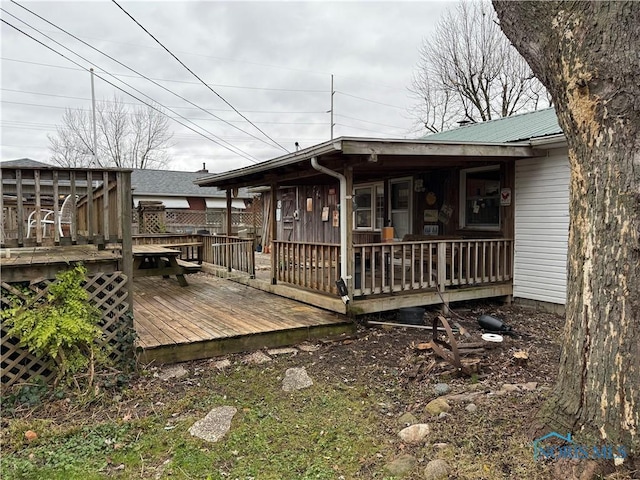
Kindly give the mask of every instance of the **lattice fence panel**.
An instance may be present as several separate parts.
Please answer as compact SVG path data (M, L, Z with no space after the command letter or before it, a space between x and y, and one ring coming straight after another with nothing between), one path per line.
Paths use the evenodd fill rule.
M98 274L87 278L83 286L89 294L89 299L101 312L100 325L104 333L100 343L108 346L109 354L115 365L125 366L133 360L135 335L132 317L128 315L129 303L126 275L120 272ZM1 329L1 382L3 387L8 387L16 383L28 383L39 375L49 382L54 378L51 359L37 357L21 346L16 338L9 335L3 322ZM43 280L27 287L2 282L0 301L3 309L10 305L13 296L25 300L33 294L32 302L46 296L53 280ZM28 293L23 292L25 287Z

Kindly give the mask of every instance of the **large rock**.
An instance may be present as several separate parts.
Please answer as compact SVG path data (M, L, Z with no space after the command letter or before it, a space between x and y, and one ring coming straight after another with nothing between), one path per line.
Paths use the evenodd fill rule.
M434 391L437 395L442 396L440 395L445 395L450 392L451 389L449 385L445 383L437 383L434 387Z
M403 441L407 443L418 443L424 441L425 437L429 434L430 428L428 424L415 424L401 430L398 434Z
M230 429L232 417L237 413L236 407L226 406L213 408L203 419L199 420L189 429L189 433L204 440L212 442L216 442L222 438Z
M436 398L428 403L425 407L425 411L433 416L437 416L444 412L448 412L451 408L449 404L445 399L441 398Z
M260 351L257 351L244 357L243 361L248 364L261 364L269 362L273 360L267 355Z
M406 412L398 418L398 422L400 425L407 426L418 423L417 419L413 414L409 412Z
M442 480L448 478L449 474L449 466L445 460L440 459L436 459L431 461L426 465L423 476L424 480Z
M308 375L304 367L300 367L296 368L290 368L285 371L285 376L283 380L282 389L287 392L297 390L303 389L309 387L313 385L313 381Z
M391 475L395 477L401 477L411 472L415 467L417 463L416 458L410 455L406 454L395 459L391 462L385 466L385 470Z
M161 380L167 381L174 378L179 378L184 376L188 374L188 372L183 365L179 364L171 365L163 368L157 375Z

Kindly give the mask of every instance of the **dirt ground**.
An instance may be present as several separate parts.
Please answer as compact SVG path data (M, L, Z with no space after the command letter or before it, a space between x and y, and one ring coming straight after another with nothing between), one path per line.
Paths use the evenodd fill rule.
M359 319L357 331L350 336L318 342L294 355L278 355L277 361L289 367L305 366L312 378L350 386L365 386L375 411L379 416L379 436L398 443L397 433L403 427L398 418L410 412L418 421L428 421L432 426L429 442L431 450L398 444L398 454L408 453L426 461L436 448L448 449L442 454L453 466L452 478L573 478L569 475L554 477L552 465L531 462L532 450L527 432L535 413L548 395L557 375L564 319L560 316L511 305L481 302L457 305L449 318L464 330L456 335L458 342L478 342L482 333L477 321L479 315L488 314L502 320L513 329L514 335L504 336L503 342L468 357L479 361L477 374L458 376L449 364L423 345L431 340L431 330L393 326L371 326L368 321L395 322L394 313L367 316ZM92 404L80 409L65 401L49 402L30 410L19 410L2 421L3 430L16 415L31 415L58 423L70 420L86 424L95 419L120 415L133 406L124 404L116 398ZM149 374L134 379L128 390L162 401L187 395L191 381L167 382L160 386ZM462 401L453 399L451 411L443 419L425 417L425 405L438 396L433 390L437 383L446 383L450 389L449 395L462 395ZM218 359L191 362L183 366L190 372L212 372ZM512 354L523 351L529 356L526 362L518 362ZM224 357L234 363L243 361L245 353ZM469 402L477 405L477 413L467 410ZM435 310L424 315L427 321L439 313ZM366 464L358 476L368 479ZM137 398L127 395L127 401L133 404ZM139 407L136 415L145 416ZM156 367L146 366L147 373ZM625 475L612 478L634 478Z

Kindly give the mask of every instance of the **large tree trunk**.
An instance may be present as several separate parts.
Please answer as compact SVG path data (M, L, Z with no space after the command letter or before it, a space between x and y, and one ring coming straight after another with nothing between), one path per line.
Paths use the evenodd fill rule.
M547 410L551 426L591 432L611 444L623 445L637 456L640 452L640 90L640 2L518 2L493 0L503 30L549 90L568 141L571 170L567 314L564 345L557 384Z

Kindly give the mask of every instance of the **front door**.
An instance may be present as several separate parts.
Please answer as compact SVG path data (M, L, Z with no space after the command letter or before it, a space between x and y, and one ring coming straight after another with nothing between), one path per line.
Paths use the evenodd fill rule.
M411 216L412 181L411 178L406 178L402 179L389 180L390 202L389 209L391 217L391 223L394 228L394 232L395 238L402 239L404 235L412 233Z

